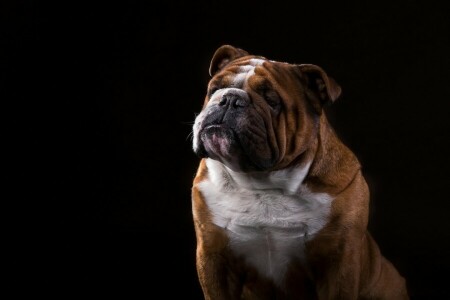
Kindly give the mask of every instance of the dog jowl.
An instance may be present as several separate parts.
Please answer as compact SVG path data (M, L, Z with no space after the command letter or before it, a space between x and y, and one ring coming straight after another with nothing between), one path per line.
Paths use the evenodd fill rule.
M193 125L193 150L201 159L192 187L192 206L197 242L196 263L199 280L206 299L408 299L405 281L393 265L380 252L379 248L367 229L369 201L369 190L356 157L339 139L328 122L323 108L337 99L341 93L341 88L321 67L310 64L294 64L273 61L229 45L224 45L217 49L212 58L209 71L211 76L203 106Z

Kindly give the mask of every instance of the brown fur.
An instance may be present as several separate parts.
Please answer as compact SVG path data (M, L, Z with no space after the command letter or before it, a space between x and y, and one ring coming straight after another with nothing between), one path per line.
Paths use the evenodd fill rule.
M311 99L308 105L305 100L294 112L287 115L281 115L277 121L284 130L275 131L273 137L279 145L280 159L274 169L281 169L293 164L301 164L307 161L313 161L308 174L303 183L312 191L326 193L334 197L328 224L306 243L307 265L294 261L290 266L286 276L286 288L282 290L269 280L261 277L258 273L233 254L227 246L228 238L224 230L214 224L204 198L196 185L209 177L205 161L201 160L192 188L193 213L197 242L197 269L200 282L206 299L390 299L394 300L409 299L404 279L390 262L383 257L376 243L367 230L369 199L369 190L356 157L337 137L323 113L318 116L313 113L324 96L310 95L322 99ZM290 100L293 94L309 95L298 83L301 78L307 84L304 74L280 72L272 70L271 74L280 74L271 79L277 90L288 94L280 96ZM235 55L235 63L239 64L239 55ZM299 125L299 118L308 123ZM302 143L295 143L300 135ZM216 73L220 68L212 67ZM247 52L238 52L243 56Z

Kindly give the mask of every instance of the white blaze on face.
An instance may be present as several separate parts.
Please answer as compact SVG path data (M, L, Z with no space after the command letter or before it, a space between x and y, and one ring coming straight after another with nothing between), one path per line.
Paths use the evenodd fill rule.
M237 87L242 87L248 81L251 76L255 74L254 71L257 65L258 66L264 64L264 60L260 59L250 59L248 65L244 65L239 67L239 71L236 75L236 76L233 80L233 85Z

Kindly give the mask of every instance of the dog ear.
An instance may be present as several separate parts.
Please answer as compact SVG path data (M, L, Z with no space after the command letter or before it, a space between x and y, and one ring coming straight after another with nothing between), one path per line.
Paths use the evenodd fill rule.
M249 54L246 51L239 48L234 47L230 45L223 45L216 50L213 56L210 64L209 71L210 76L212 76L227 65L227 64L236 59Z
M328 76L324 70L320 67L316 65L310 64L301 64L299 66L300 70L306 77L308 87L318 95L320 99L319 107L317 107L317 103L313 103L313 106L320 111L325 104L334 102L341 94L341 87L336 83L334 79Z

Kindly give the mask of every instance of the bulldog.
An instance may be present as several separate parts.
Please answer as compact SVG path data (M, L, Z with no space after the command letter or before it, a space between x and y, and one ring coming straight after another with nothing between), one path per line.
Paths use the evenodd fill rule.
M368 221L369 190L362 173L359 161L349 148L342 143L327 120L323 107L336 100L341 95L341 88L321 67L311 64L293 64L269 60L229 45L223 45L214 52L209 70L211 76L202 110L196 117L193 127L193 150L201 159L192 187L192 208L197 243L196 254L196 267L204 299L409 299L405 281L393 265L380 252L379 248L367 229Z

